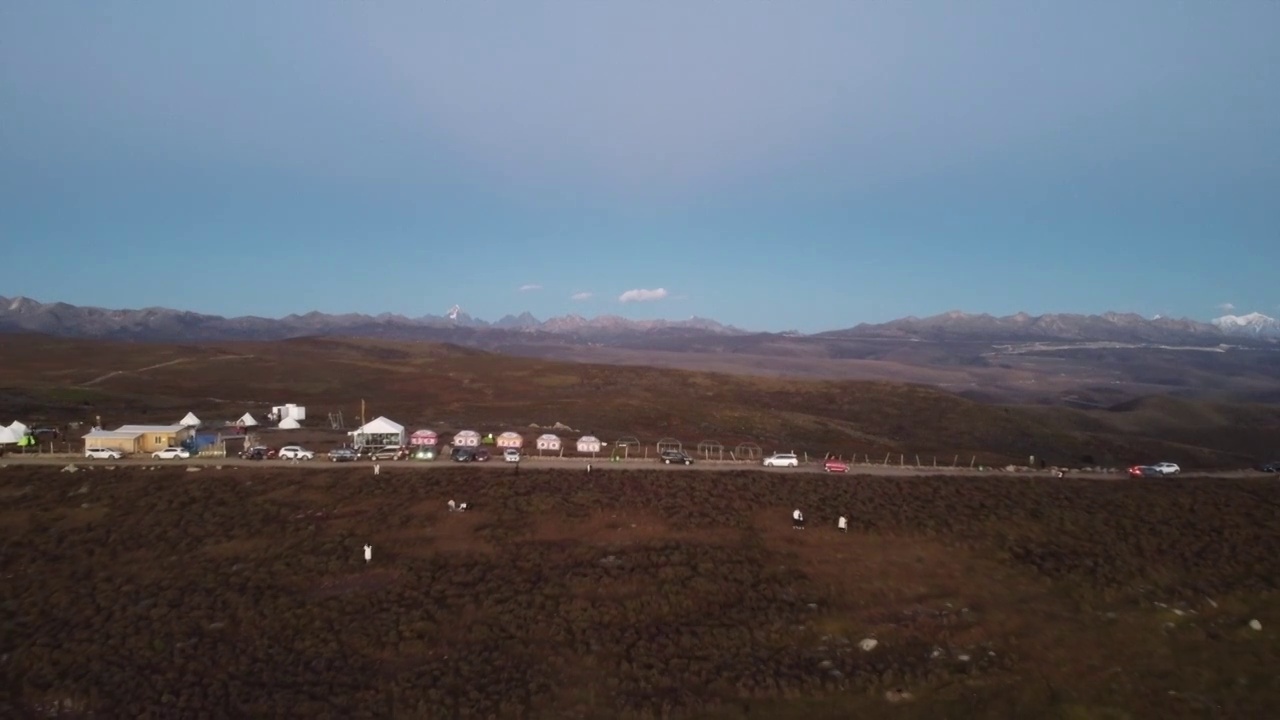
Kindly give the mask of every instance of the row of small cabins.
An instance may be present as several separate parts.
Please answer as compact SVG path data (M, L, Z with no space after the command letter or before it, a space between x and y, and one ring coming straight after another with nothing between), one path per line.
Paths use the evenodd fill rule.
M375 445L434 447L440 444L439 434L429 429L421 429L407 435L404 426L381 416L348 433L356 446ZM476 447L490 442L498 448L523 449L525 442L524 436L510 430L495 436L491 434L486 437L473 430L462 430L453 435L451 442L453 447ZM534 439L534 447L539 451L560 452L563 446L561 438L555 434L545 433ZM597 437L585 434L576 441L576 448L578 453L600 453L604 444Z
M124 425L112 430L96 428L84 436L86 448L114 449L126 453L150 453L169 447L188 445L195 440L200 421L192 413L178 423L170 425ZM434 447L440 444L440 436L434 431L424 428L407 435L404 426L381 416L348 433L354 446L379 445ZM523 449L526 440L521 434L510 431L485 437L475 430L463 430L454 434L450 443L455 447L475 447L485 444L492 444L499 448ZM535 438L534 445L538 451L557 452L562 451L563 443L559 436L547 433ZM596 436L584 435L576 441L577 453L600 453L604 445ZM236 424L243 427L257 425L242 418ZM286 420L297 420L286 415ZM291 429L282 424L281 429Z

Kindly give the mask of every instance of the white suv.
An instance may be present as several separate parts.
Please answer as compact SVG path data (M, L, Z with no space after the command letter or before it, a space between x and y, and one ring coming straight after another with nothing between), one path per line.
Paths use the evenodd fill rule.
M313 460L315 456L314 452L305 449L299 446L284 446L278 452L277 457L281 459Z
M1170 462L1161 462L1152 466L1155 470L1163 475L1175 475L1180 473L1180 468L1177 464Z
M799 463L797 455L793 453L776 453L763 460L763 466L768 467L798 467Z
M123 458L123 453L117 450L109 448L85 448L85 457L93 459L118 460Z
M184 448L178 447L169 447L151 454L153 459L186 459L190 458L190 452Z

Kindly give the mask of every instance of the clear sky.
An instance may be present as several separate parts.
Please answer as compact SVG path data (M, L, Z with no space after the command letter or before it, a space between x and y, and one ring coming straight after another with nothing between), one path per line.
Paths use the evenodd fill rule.
M814 331L958 309L990 313L1127 311L1209 319L1226 306L1276 315L1280 291L1280 2L1269 0L1036 1L742 0L376 2L301 0L192 2L0 2L0 294L112 307L167 306L213 313L275 316L304 311L439 314L454 304L489 321L508 313L710 317L750 329Z

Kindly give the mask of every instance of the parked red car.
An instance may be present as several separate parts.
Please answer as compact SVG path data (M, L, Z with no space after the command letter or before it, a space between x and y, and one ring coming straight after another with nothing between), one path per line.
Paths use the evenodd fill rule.
M829 459L824 462L824 470L827 472L835 472L846 473L849 471L848 464L840 460L833 459Z

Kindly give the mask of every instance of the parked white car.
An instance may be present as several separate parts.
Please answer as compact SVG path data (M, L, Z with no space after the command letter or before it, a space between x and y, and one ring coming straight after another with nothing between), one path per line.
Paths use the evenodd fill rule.
M1158 472L1164 475L1175 475L1180 473L1180 466L1171 462L1160 462L1151 466Z
M85 458L111 460L118 460L123 458L123 453L117 450L109 448L86 448L85 453Z
M763 466L768 467L798 467L799 463L798 455L791 453L776 453L763 459Z
M517 463L521 461L521 454L519 450L514 448L507 448L502 455L505 462L513 462Z
M316 454L299 446L284 446L278 452L277 457L281 459L313 460Z
M186 459L190 458L190 454L185 448L177 447L169 447L151 454L153 459Z

